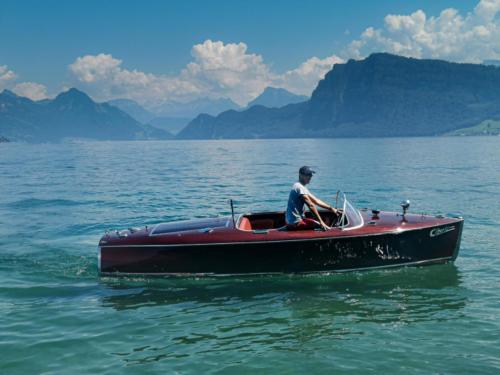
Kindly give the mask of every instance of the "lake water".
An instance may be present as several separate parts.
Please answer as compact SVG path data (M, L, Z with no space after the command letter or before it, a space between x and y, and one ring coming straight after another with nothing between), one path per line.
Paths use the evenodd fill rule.
M58 373L203 373L409 373L498 374L500 370L500 137L446 138L123 142L82 142L38 145L0 144L0 374ZM460 254L454 265L435 266L319 276L288 276L209 279L99 278L97 272L97 243L104 230L229 213L228 198L235 199L236 211L283 210L298 168L305 163L318 170L309 188L320 197L331 202L337 189L343 189L357 206L400 211L399 202L407 198L412 201L410 212L464 215L465 223Z

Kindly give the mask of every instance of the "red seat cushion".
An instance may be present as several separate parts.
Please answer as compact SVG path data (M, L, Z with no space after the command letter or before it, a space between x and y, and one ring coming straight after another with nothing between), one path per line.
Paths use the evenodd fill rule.
M239 224L239 229L242 230L246 230L250 231L252 230L252 226L250 220L246 217L242 217Z

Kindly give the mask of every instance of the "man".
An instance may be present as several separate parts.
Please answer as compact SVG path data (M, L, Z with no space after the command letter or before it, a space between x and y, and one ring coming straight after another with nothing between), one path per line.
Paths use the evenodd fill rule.
M309 184L313 175L316 172L307 166L302 166L299 171L299 181L294 184L290 192L288 202L286 214L287 230L299 230L320 228L324 230L331 229L325 223L321 217L316 207L317 206L327 209L338 215L338 210L312 195L305 185ZM304 217L304 205L307 205L310 210L318 221Z

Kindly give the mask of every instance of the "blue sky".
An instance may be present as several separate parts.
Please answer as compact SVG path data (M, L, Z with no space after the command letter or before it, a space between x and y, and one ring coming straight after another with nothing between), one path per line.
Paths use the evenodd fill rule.
M17 1L3 0L0 14L0 88L14 88L28 95L30 88L42 96L53 95L70 86L80 87L101 100L113 97L129 97L150 105L167 100L188 100L202 96L229 97L241 103L249 100L267 85L281 86L297 93L309 94L323 74L335 63L351 58L361 58L373 51L382 50L409 56L445 58L451 60L480 62L481 58L496 58L496 51L490 53L479 28L474 39L453 42L471 45L482 44L482 51L455 50L444 53L432 38L447 29L443 24L442 10L454 8L457 14L446 14L446 22L453 23L459 18L469 25L455 25L456 30L447 31L450 37L455 33L465 33L484 22L487 32L496 32L496 24L488 28L492 20L473 15L479 1L313 1L98 1ZM490 10L496 23L497 0L483 0L484 8ZM411 23L423 20L422 29L426 31L425 41L418 39L422 32L414 29ZM386 20L389 14L407 18L404 28L398 19ZM317 58L299 72L298 68L312 58ZM95 75L96 69L108 66L107 70ZM308 73L309 65L318 71ZM191 71L183 73L191 62ZM148 91L156 91L156 96L149 95ZM371 27L375 34L365 33ZM487 43L497 42L494 36ZM356 48L356 40L363 45Z

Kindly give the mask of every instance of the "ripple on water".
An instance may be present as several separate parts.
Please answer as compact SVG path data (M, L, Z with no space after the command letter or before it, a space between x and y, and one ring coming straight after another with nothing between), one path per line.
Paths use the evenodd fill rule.
M32 209L40 207L55 206L74 206L86 204L85 202L63 199L45 199L27 198L29 199L24 199L13 202L9 204L9 207L15 209Z

